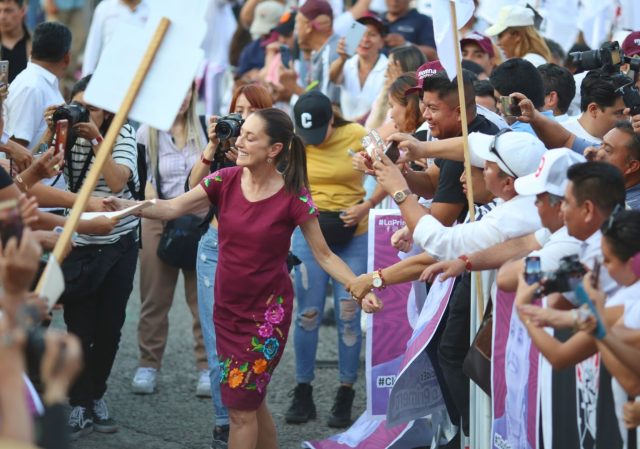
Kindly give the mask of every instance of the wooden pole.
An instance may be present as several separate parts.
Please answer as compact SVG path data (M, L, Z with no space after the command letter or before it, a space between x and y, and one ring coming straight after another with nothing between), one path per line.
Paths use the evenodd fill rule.
M61 264L64 258L65 249L70 241L88 201L99 179L104 164L114 145L122 127L126 121L137 96L162 42L170 24L170 19L162 18L157 27L126 94L122 104L114 117L91 168L87 175L69 216L65 224L64 229L53 251L56 261ZM41 293L43 277L42 276L35 291Z
M473 196L473 191L470 156L468 142L468 133L467 112L464 91L464 85L459 47L460 46L457 22L456 10L454 1L450 1L450 8L454 43L453 47L456 61L456 67L458 92L460 108L464 154L464 163L467 192L467 197L470 221L475 221L475 212ZM476 284L478 305L478 311L481 322L484 314L484 300L480 272L474 274Z

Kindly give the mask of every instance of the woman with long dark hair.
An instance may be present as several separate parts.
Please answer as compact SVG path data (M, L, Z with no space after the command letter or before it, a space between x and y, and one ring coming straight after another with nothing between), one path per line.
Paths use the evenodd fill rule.
M259 439L261 448L274 449L278 447L275 426L265 401L266 390L272 374L280 359L287 339L293 304L293 290L286 266L286 260L293 232L299 225L319 264L343 284L356 277L350 268L328 248L318 224L316 207L309 195L304 144L294 132L290 118L280 110L270 108L257 111L248 117L236 142L238 154L237 166L220 170L206 177L199 186L176 198L164 201L160 200L142 211L142 217L169 220L215 203L218 207L220 257L216 273L214 317L217 350L221 368L221 390L223 402L229 410L230 424L229 447L254 449ZM116 198L104 202L112 209L119 210L137 203ZM373 311L381 307L376 297L371 295L363 300L363 309ZM282 172L277 171L280 164L285 166Z

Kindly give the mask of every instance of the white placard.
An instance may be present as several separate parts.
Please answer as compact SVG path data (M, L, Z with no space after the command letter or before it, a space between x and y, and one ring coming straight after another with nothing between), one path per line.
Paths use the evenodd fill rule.
M64 277L60 266L53 253L51 253L44 271L41 282L42 287L39 295L47 299L48 309L50 311L56 303L64 291L65 287Z
M85 212L81 214L81 220L91 220L100 217L113 218L117 219L121 219L127 216L131 215L137 211L144 209L151 206L155 204L155 199L142 202L128 208L113 212Z
M206 24L203 20L207 5L206 0L190 0L189 9L181 2L166 0L153 0L149 19L144 29L124 22L119 25L112 38L102 53L98 65L85 93L85 100L94 106L116 113L119 109L161 18L166 16L171 23L129 115L130 118L141 123L146 123L158 129L168 131L173 123L176 115L193 80L204 54L200 47L206 33Z

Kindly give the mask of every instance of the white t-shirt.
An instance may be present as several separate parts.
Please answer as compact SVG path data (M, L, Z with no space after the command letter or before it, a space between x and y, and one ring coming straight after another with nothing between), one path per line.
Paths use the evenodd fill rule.
M566 120L559 123L566 129L577 136L590 141L601 143L601 139L592 135L582 126L578 120L579 117L571 117Z
M564 226L551 234L548 229L544 228L536 232L535 236L542 248L539 250L531 252L529 256L540 256L541 268L543 272L551 271L557 269L561 258L571 255L580 253L581 246L581 242L575 238L569 235L566 226Z
M536 67L547 63L547 62L541 55L534 53L528 53L521 58L524 59L530 62Z
M364 85L360 85L358 66L359 56L355 55L349 58L345 63L343 70L343 81L341 90L340 101L341 108L344 118L348 120L355 120L367 114L371 109L384 83L388 60L386 56L381 53L375 65L365 80Z
M94 72L97 66L101 53L110 40L119 24L125 21L141 27L144 26L149 16L149 5L147 0L142 0L133 10L120 0L104 0L98 4L94 12L90 28L88 34L83 58L82 77Z
M437 219L430 215L423 216L418 223L413 234L414 242L436 259L443 260L453 259L461 255L478 251L508 240L535 232L542 227L537 209L534 203L536 197L519 195L499 205L483 217L480 221L447 227L443 226Z
M26 69L19 74L11 84L6 104L7 110L7 121L5 127L9 135L28 142L28 147L31 151L36 147L47 128L44 116L45 109L52 105L58 105L66 103L60 92L58 79L54 74L37 64L29 62Z

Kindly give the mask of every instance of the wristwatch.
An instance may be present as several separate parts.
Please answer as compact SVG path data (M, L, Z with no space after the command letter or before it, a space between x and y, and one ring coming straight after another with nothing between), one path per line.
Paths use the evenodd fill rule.
M385 283L383 278L382 275L381 269L378 269L372 273L373 278L372 282L372 286L377 289L382 289L385 287Z
M408 189L403 190L399 191L393 193L392 197L395 203L399 205L400 204L405 201L412 192Z

